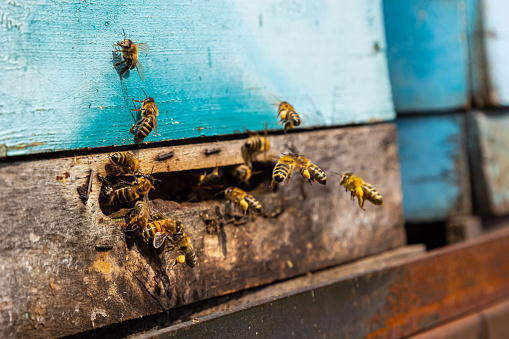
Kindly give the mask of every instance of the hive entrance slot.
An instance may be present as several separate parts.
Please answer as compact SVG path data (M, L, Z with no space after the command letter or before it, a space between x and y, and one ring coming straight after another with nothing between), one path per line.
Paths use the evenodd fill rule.
M270 188L274 163L268 162L253 162L252 175L248 181L243 181L235 176L235 169L238 165L187 171L154 173L153 177L155 180L153 186L148 195L149 200L154 200L159 199L167 201L171 201L177 204L187 205L207 201L225 201L224 192L226 188L231 186L238 187L250 194L259 195L275 192L277 187ZM109 205L101 205L102 212L111 218L122 218L133 208L137 200L141 200L142 197L126 203L120 203L116 201ZM135 182L135 177L130 175L126 176L110 175L105 178L116 188L118 188ZM205 176L209 175L215 171L218 175L211 180L209 176L204 180ZM104 190L104 182L101 190Z

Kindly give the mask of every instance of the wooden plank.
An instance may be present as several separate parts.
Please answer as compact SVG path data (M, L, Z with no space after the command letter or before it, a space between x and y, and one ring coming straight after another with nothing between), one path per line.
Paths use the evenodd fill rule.
M231 311L233 308L307 287L342 277L362 275L375 269L379 269L404 259L415 258L424 254L426 250L425 245L411 245L404 246L349 263L312 273L308 273L302 276L288 280L237 292L227 295L183 306L153 315L131 320L85 332L72 336L74 339L87 338L123 338L148 331L152 331L195 319L223 311Z
M482 311L482 315L485 322L489 338L505 338L509 332L509 324L507 320L509 316L509 301L506 300L488 308Z
M429 338L442 339L487 339L492 338L487 335L481 314L477 313L451 322L414 336L408 337L411 339L425 339Z
M509 9L509 4L503 0L475 0L476 5L472 13L473 18L471 19L475 24L475 30L473 36L473 58L472 69L474 74L473 85L476 100L479 105L494 105L505 106L509 105L509 67L505 61L505 57L509 51L509 25L505 19L503 13Z
M410 222L420 222L445 221L450 215L467 215L471 213L471 200L466 139L466 127L465 118L462 113L437 116L403 117L397 120L398 129L405 219Z
M483 227L481 218L477 216L452 216L447 219L445 226L446 230L446 234L447 244L452 244L461 242L467 240L472 239L479 236L483 233Z
M328 126L394 119L394 113L387 69L381 0L341 1L329 0L318 4L311 0L289 3L272 0L241 2L226 0L212 2L204 0L163 2L154 0L125 2L118 0L101 3L20 1L0 3L2 18L0 26L1 64L5 74L0 81L0 144L4 144L3 156L104 146L134 144L134 137L128 132L133 123L130 112L132 98L144 98L143 89L159 104L158 136L150 135L146 142L231 134L248 129L262 130L267 120L271 130L277 129L277 97L292 103L302 118L302 127ZM134 42L148 43L152 48L147 56L139 57L145 68L146 81L142 83L135 71L122 82L113 67L112 44L123 38L122 28Z
M469 88L467 26L467 2L460 0L436 1L412 0L407 1L387 0L383 2L387 47L387 57L395 107L398 112L408 114L413 112L447 110L455 109L469 106Z
M98 206L99 185L95 179L86 207L80 200L75 188L86 182L91 169L99 173L107 161L107 153L23 162L5 162L0 166L1 204L0 222L9 226L9 233L0 234L0 260L3 266L0 278L0 290L4 291L0 316L0 336L62 336L158 312L178 306L291 277L379 252L405 244L404 236L396 132L395 126L389 124L301 133L270 137L273 155L279 155L290 141L329 174L328 186L309 185L297 177L281 190L274 192L266 189L271 173L253 193L268 209L282 209L270 201L278 198L285 211L275 218L257 218L241 226L226 225L221 236L208 234L199 213L219 206L224 209L224 200L179 204L158 199L152 201L152 207L182 221L193 242L198 260L196 268L179 267L170 271L171 255L160 258L142 241L126 241L118 220L110 220L104 216ZM144 171L153 166L156 173L169 171L240 163L238 141L225 142L225 150L210 156L198 151L208 147L223 147L223 143L137 151ZM330 171L352 170L379 184L378 188L384 197L384 207L367 204L364 212L350 198ZM160 163L155 161L157 154L174 151L175 157ZM111 250L96 251L94 244L108 242ZM151 196L163 190L164 183L157 182ZM234 156L226 150L236 143Z
M425 255L395 263L389 266L364 274L330 281L312 286L198 319L141 335L135 338L191 338L212 337L219 338L292 337L401 338L429 329L509 297L509 258L507 254L509 243L509 227L503 230L469 241L430 252Z
M509 210L509 178L507 174L509 171L509 164L506 151L509 146L509 138L506 132L509 125L509 115L506 110L495 113L489 113L481 111L473 111L469 113L468 118L469 142L470 149L471 167L473 178L473 188L475 207L480 213L495 215L505 215Z

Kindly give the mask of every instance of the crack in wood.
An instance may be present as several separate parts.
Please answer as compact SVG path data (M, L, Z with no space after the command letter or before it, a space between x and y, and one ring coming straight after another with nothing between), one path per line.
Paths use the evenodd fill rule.
M161 303L157 297L153 295L145 285L136 275L132 270L127 267L126 268L135 278L141 285L145 290L157 303L161 308L162 312L166 310Z

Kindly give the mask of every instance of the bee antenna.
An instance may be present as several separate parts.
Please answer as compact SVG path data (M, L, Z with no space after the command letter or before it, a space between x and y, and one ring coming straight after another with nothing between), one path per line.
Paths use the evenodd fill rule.
M282 102L278 97L273 94L271 94L277 101Z
M331 173L333 173L337 175L342 176L342 174L334 171L331 171Z
M215 194L215 196L217 196L221 194L224 194L226 192L226 188L225 190L220 191Z
M148 96L142 87L141 89L145 95L145 97L149 97Z
M125 40L126 38L126 36L125 31L122 27L124 38Z
M137 122L131 110L130 112L133 118L135 125Z

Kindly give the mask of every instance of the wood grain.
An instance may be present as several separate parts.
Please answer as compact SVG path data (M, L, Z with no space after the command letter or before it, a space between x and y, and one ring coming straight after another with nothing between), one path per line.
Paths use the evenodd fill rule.
M289 3L273 0L251 2L199 0L195 1L179 0L170 3L152 0L121 1L115 0L101 3L16 0L0 3L0 63L4 72L0 82L0 156L104 146L133 144L136 140L128 132L133 123L129 109L133 108L131 98L143 99L142 88L149 96L154 96L159 108L158 135L150 134L146 142L229 134L243 131L243 126L253 130L262 130L267 120L271 130L277 129L277 98L291 102L301 116L303 127L340 125L394 119L394 113L387 69L381 0L341 1L328 0L319 4L311 0ZM135 43L149 43L151 51L139 59L145 69L146 83L134 71L122 81L112 66L117 60L112 45L123 38L122 28Z
M469 141L471 164L471 168L474 180L472 180L475 206L480 213L494 215L504 215L508 213L509 209L509 163L507 155L507 149L509 146L509 138L506 132L509 125L509 115L506 109L490 113L482 111L473 111L469 113L468 118Z
M294 276L400 246L405 242L402 210L398 155L395 126L389 124L301 133L269 138L275 154L285 151L285 145L289 140L329 175L329 185L311 187L296 175L288 186L274 193L264 189L252 192L263 204L275 195L282 197L285 211L276 218L259 218L240 226L226 225L222 236L209 235L198 213L218 207L225 208L224 200L181 204L159 200L151 201L153 208L170 212L170 216L183 222L196 250L198 265L193 269L186 267L168 268L174 257L168 254L161 257L143 242L125 237L118 220L109 220L98 207L99 183L95 180L86 207L75 189L87 181L90 169L101 172L107 159L107 154L7 163L0 166L1 204L0 222L8 227L0 237L2 308L0 314L1 336L55 337L78 332L158 312L177 306ZM192 145L171 149L176 155L165 164L153 162L158 152L167 153L170 149L139 150L137 155L142 159L142 170L155 165L154 172L199 168L240 162L237 148L229 154L233 141L222 144ZM330 171L354 171L375 184L384 197L384 206L367 205L364 212L352 201ZM211 146L226 148L218 154L208 157L198 150ZM109 242L111 250L97 251L94 245Z

